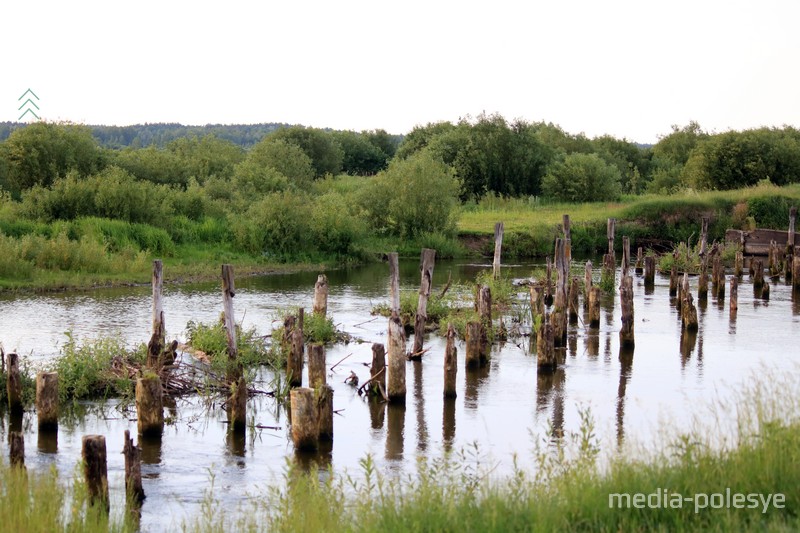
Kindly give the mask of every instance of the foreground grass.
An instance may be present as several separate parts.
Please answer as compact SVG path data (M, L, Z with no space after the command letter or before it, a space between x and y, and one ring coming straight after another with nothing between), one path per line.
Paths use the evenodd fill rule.
M516 469L513 475L500 479L492 478L490 467L476 467L475 457L467 452L419 464L416 474L402 479L379 473L369 456L363 462L360 476L316 472L304 473L290 467L284 488L271 490L265 497L227 517L209 494L207 507L216 510L186 526L190 531L259 530L302 532L511 531L797 531L800 527L800 419L800 378L775 379L780 384L770 388L757 384L744 392L734 406L718 406L720 411L738 413L731 424L713 416L695 430L659 441L648 453L630 446L603 461L594 433L590 414L583 411L581 430L538 448L534 473ZM611 494L657 494L662 503L664 494L700 499L640 508L621 508L609 504ZM783 495L771 504L746 502L742 508L711 508L716 494L725 495L728 488L732 494Z

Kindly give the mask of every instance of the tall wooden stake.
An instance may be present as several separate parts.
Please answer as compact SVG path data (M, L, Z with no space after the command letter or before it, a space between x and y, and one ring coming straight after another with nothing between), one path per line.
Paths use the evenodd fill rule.
M447 335L447 341L444 360L444 398L454 398L457 396L456 387L457 365L457 349L455 343L455 330L452 324L448 324Z
M616 219L612 218L607 219L607 227L608 253L613 259L615 255L614 247L615 235L615 229Z
M233 306L233 298L235 294L234 273L233 266L229 264L223 264L221 270L224 319L224 325L226 333L228 358L228 368L227 377L231 392L228 398L228 414L231 429L237 432L244 431L246 426L246 404L247 392L241 364L238 360L238 351L235 320Z
M398 252L391 252L387 254L390 274L390 311L399 315L400 311L400 300L399 277L399 269Z
M622 319L622 327L620 331L620 340L621 348L633 348L635 344L634 335L634 316L633 295L632 278L629 276L624 276L621 283L620 290L621 311Z
M409 359L421 359L423 352L423 345L426 321L427 321L427 302L431 292L433 274L435 259L435 250L424 248L421 253L421 260L420 264L421 278L417 311L415 316L414 341L412 352Z
M589 294L593 285L592 272L592 265L591 261L587 261L585 266L584 277L584 308L588 310L589 304Z
M644 278L645 286L654 286L655 270L655 257L651 255L650 256L646 256L644 261L645 265L645 271Z
M568 316L567 315L567 290L566 286L567 280L567 265L565 264L564 247L563 239L556 238L556 271L557 275L555 299L553 310L551 314L551 320L554 330L554 338L555 346L566 346Z
M504 230L504 226L503 222L496 222L494 229L495 245L494 249L493 268L493 279L499 279L501 266L501 253Z
M165 342L165 332L163 302L163 265L161 260L157 259L153 261L152 283L152 333L151 338L148 344L148 352L146 365L159 374L162 363L161 358L164 350Z
M734 315L738 309L738 281L736 276L732 276L730 279L730 311L731 315Z
M327 312L328 290L328 281L326 275L320 274L315 284L313 307L313 313L326 316Z
M37 374L36 383L36 405L39 429L43 431L53 430L57 428L58 424L59 404L58 381L58 373L54 372L41 372Z
M388 321L388 378L387 395L390 402L405 402L406 392L406 352L405 354L406 342L404 332L399 316L394 312Z
M630 264L630 242L628 236L623 236L623 242L622 269L622 275L623 277L628 275Z
M570 217L568 214L564 214L562 218L563 236L564 241L565 245L565 259L568 266L571 264L571 226Z
M21 413L23 409L22 400L22 383L19 368L18 354L14 353L8 354L7 379L7 397L10 410L14 413Z

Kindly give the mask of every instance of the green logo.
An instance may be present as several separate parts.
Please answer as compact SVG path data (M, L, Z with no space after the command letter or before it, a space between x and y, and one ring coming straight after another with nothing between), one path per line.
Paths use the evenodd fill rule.
M39 106L31 99L31 95L35 100L39 100L39 98L29 87L23 95L18 98L18 102L22 100L27 96L28 97L17 110L20 111L25 107L25 110L20 116L18 120L22 120L28 113L32 114L36 119L40 119L40 118L33 109L39 110Z

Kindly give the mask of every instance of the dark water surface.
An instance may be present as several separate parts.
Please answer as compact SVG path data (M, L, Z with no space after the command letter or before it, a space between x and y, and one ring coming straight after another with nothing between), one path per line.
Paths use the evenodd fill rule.
M740 282L738 315L731 321L727 299L721 304L712 298L698 306L700 329L697 337L681 340L680 320L668 294L668 279L658 276L654 290L646 292L640 275L634 279L636 348L633 354L620 354L618 335L620 325L618 297L604 300L600 330L571 325L564 363L553 375L538 375L526 336L493 347L490 365L478 371L464 371L464 342L459 342L458 397L451 402L442 399L444 339L431 334L425 344L431 349L421 362L407 363L407 401L404 407L367 402L343 381L353 371L364 381L368 376L372 342L385 342L386 319L369 315L373 305L388 302L388 267L383 263L328 272L330 291L328 311L339 328L367 342L327 347L328 367L351 353L327 378L334 389L334 441L331 449L311 457L294 454L284 410L269 397L259 396L248 402L248 416L254 423L279 429L249 429L243 441L226 434L226 415L217 405L209 409L199 398L180 399L166 414L176 421L166 426L162 442L142 441L145 500L141 522L144 530L172 529L198 512L213 475L214 496L233 503L257 496L261 488L280 483L288 461L329 463L336 471L358 472L360 460L370 453L383 472L413 472L418 457L439 457L448 450L468 450L468 459L492 466L497 475L509 474L515 454L521 467L533 466L533 446L552 428L559 432L578 429L580 409L591 408L603 447L614 447L625 439L650 440L665 422L679 428L715 399L726 398L764 367L789 372L799 369L800 298L784 282L773 283L770 301L758 299L747 276ZM151 317L150 286L49 294L0 297L0 339L7 353L14 350L38 364L56 356L68 330L79 339L119 333L131 346L148 340ZM71 416L63 416L56 438L38 434L35 413L27 411L20 422L3 413L0 425L3 455L7 457L9 427L22 425L25 435L27 468L42 471L53 463L67 479L75 473L83 434L106 435L112 506L124 499L122 446L124 429L136 434L135 411L118 409L115 401L85 403ZM234 301L236 321L269 334L277 310L301 306L310 309L317 272L239 279ZM217 321L222 308L219 284L165 286L164 308L168 337L184 340L187 321ZM470 281L489 265L437 262L433 292L440 291L450 272L455 281ZM401 263L401 290L416 291L420 280L417 261ZM515 278L529 276L533 264L506 268ZM527 290L520 288L520 298L527 299Z

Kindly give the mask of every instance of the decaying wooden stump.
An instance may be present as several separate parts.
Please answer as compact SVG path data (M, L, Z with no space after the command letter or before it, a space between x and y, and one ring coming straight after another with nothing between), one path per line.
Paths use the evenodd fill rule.
M572 277L568 294L568 318L571 323L577 323L578 319L579 298L580 286L579 281L577 277Z
M390 402L405 402L406 392L406 355L405 351L406 343L403 327L398 316L393 313L388 322L388 380L387 395Z
M314 390L317 405L318 433L317 438L321 441L332 441L334 436L333 419L333 400L334 390L328 385L324 385Z
M589 298L589 326L592 328L596 328L600 327L601 311L600 301L602 293L600 287L595 286L590 289Z
M20 413L23 411L22 396L22 383L19 368L19 363L18 354L9 352L7 364L7 395L9 407L12 413Z
M326 316L327 312L328 292L328 281L326 275L320 274L315 284L313 306L313 313Z
M649 287L654 285L656 265L655 257L651 255L645 257L645 271L644 278L645 286Z
M399 277L399 267L398 252L391 252L387 254L390 274L390 311L399 315L400 311L400 300Z
M529 286L530 296L531 324L535 325L537 321L537 317L543 317L538 320L543 320L545 312L544 299L544 286L540 284L533 284Z
M583 289L584 303L584 308L588 310L589 304L589 294L591 289L593 285L592 268L592 261L587 261L585 265L584 274L584 285Z
M447 341L444 360L444 398L454 398L457 396L456 387L457 365L457 349L455 343L455 330L452 324L448 324L447 335Z
M544 302L545 306L550 307L553 303L553 294L552 271L552 263L550 257L546 257L546 266L545 287L545 291Z
M133 440L130 436L130 432L125 429L124 436L124 444L123 448L125 477L126 499L129 507L139 507L145 498L145 493L143 489L141 473L141 451L139 447L133 444Z
M90 505L102 505L107 513L109 509L109 505L107 471L107 457L105 436L101 435L87 435L82 438L82 456L84 468L84 473Z
M554 329L552 324L548 321L541 326L537 332L537 339L536 343L537 351L537 366L539 370L551 371L557 369L557 360L555 352L554 335Z
M36 404L38 423L40 431L51 431L57 428L58 424L59 406L58 377L58 373L54 372L38 372L36 380Z
M730 300L729 307L731 315L734 315L738 309L738 281L736 276L732 276L730 279Z
M635 274L640 275L644 272L644 256L642 247L637 247L637 258L635 266Z
M623 252L622 259L621 272L623 277L628 275L630 264L630 244L629 237L623 236L622 243L623 241Z
M708 256L705 254L701 256L701 264L698 282L698 300L706 300L708 293Z
M372 364L370 369L370 373L373 378L369 385L369 393L374 396L381 395L385 395L386 387L386 357L384 344L374 343L372 346Z
M734 268L734 275L737 277L741 277L743 274L743 254L741 251L737 251L735 255Z
M153 261L152 284L152 333L151 338L148 344L148 352L146 362L147 367L159 373L163 364L162 360L165 344L165 332L163 302L163 266L162 261L157 259Z
M568 265L566 265L564 253L564 244L562 239L556 238L556 272L557 276L555 298L552 312L550 316L550 323L553 325L555 346L566 346L568 319L567 312L568 314L567 287Z
M754 289L761 289L764 285L764 278L763 263L761 259L754 259L750 261L754 270L753 279L753 285Z
M570 217L568 214L564 214L562 218L563 239L565 244L565 259L569 269L571 262L571 226Z
M137 424L139 434L145 436L160 436L163 431L164 422L161 380L158 376L150 374L144 377L137 379L135 393L135 400L137 412Z
M681 316L683 329L690 331L697 331L698 327L698 320L697 311L693 302L693 298L689 288L688 273L684 273L682 285L682 291Z
M632 278L629 276L623 276L620 288L621 313L622 317L622 327L620 331L620 342L621 348L633 348L635 344L634 335L634 314L633 295Z
M482 324L478 321L471 321L466 323L466 331L465 335L466 347L465 363L468 368L476 368L480 366L482 357L481 356L481 337L483 336L482 329L483 331Z
M310 451L317 450L319 445L319 433L318 406L313 389L296 387L290 391L291 427L291 433L294 445L297 450L306 450Z
M20 467L24 468L25 464L24 436L22 432L14 431L10 431L8 439L9 441L9 462L12 467Z
M308 359L308 387L315 389L327 384L326 375L326 359L324 345L317 343L309 344Z

